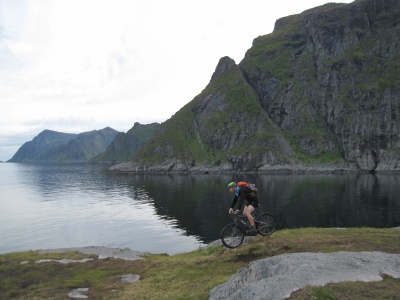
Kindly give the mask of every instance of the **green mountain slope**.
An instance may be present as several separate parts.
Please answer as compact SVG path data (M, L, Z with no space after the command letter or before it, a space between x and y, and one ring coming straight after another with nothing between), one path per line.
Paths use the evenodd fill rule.
M134 126L130 130L125 133L122 132L117 134L114 139L111 143L107 148L105 152L90 160L96 162L116 162L127 161L131 159L148 141L154 134L160 124L158 123L154 123L143 125L137 122L135 122Z
M217 166L240 160L243 155L252 155L258 159L269 147L275 136L279 134L279 130L269 121L268 117L262 110L257 96L245 80L236 64L230 58L224 57L220 62L208 86L192 101L175 114L172 118L165 122L146 148L139 154L143 162L162 162L168 159L173 163L190 164L185 167L194 167L197 163ZM290 147L286 149L275 140L277 151L291 153Z

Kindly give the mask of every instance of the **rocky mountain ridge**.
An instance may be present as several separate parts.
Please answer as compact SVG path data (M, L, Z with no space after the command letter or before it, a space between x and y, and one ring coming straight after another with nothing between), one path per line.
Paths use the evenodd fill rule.
M400 2L391 0L357 0L349 4L331 3L277 20L273 33L256 38L239 65L227 56L221 59L207 87L196 97L160 126L151 140L130 162L111 167L111 172L146 172L247 171L258 172L283 170L288 171L357 171L377 172L400 170L400 77L398 70L400 66Z
M160 124L158 123L145 124L145 125L135 122L134 126L125 133L117 131L109 127L99 130L95 130L78 134L73 134L58 132L50 130L44 130L31 141L23 144L8 162L36 162L79 163L114 163L124 161L129 161L135 155L138 150L142 148L153 135Z
M63 133L45 129L47 130L43 131L31 141L24 143L13 156L8 162L24 162L41 161L46 159L46 156L50 156L61 146L66 144L73 139L77 137L77 134Z
M74 134L64 133L48 130L43 131L31 141L25 143L21 146L13 157L8 162L57 162L68 163L85 162L105 151L106 148L118 133L119 132L109 127L107 127L101 130L95 130L78 134Z

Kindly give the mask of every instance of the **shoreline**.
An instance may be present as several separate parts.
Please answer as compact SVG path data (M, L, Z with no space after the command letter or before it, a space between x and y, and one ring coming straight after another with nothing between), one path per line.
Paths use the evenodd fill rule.
M144 256L151 255L166 254L164 253L142 252L134 250L127 248L117 248L102 246L84 246L82 247L65 247L48 249L44 249L16 251L12 251L4 253L0 253L0 255L4 255L12 253L20 253L30 251L38 252L39 254L54 253L64 253L74 251L84 254L94 254L98 256L98 259L104 259L112 257L127 260L133 260L144 259ZM223 246L223 245L220 239L218 239L196 249L205 249L210 247ZM254 236L246 236L244 241L242 245L246 245ZM185 251L169 255L170 256L178 255L184 253L189 253L197 250L192 250L190 251ZM390 227L385 229L395 229L400 230L400 226L395 227ZM334 228L337 229L341 229L345 230L346 228ZM324 228L327 229L332 229L330 228Z
M84 254L94 254L98 256L98 259L117 258L127 260L136 260L143 259L143 257L152 253L147 253L135 251L127 248L123 249L118 248L114 248L99 246L87 246L85 247L58 248L52 249L46 249L36 250L39 254L54 253L64 253L74 251Z
M240 169L234 170L227 166L219 167L211 167L206 165L194 167L179 166L173 165L145 165L147 166L136 165L131 162L124 162L124 163L112 165L109 169L101 171L101 173L109 175L125 175L148 174L247 174L270 175L279 174L283 175L288 174L395 174L393 175L400 174L400 169L372 169L370 170L360 169L356 167L332 164L295 165L287 165L265 166L251 170L244 170Z

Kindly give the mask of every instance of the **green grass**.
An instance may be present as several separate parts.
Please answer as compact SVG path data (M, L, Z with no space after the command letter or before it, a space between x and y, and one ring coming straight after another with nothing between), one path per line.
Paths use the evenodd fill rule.
M380 299L400 299L400 280L383 274L383 280L379 282L375 282L371 283L367 282L348 282L337 284L331 284L321 287L314 287L308 286L300 291L293 293L289 299L294 300L310 299L321 300L338 300L336 299L345 300L364 300L369 299L373 300Z
M226 281L239 269L246 266L251 261L285 253L308 252L361 251L381 251L391 253L400 253L399 229L383 229L363 228L335 229L303 228L276 231L271 237L257 236L248 244L233 250L228 250L222 247L214 247L170 256L165 254L149 255L142 260L126 261L119 259L108 259L100 260L95 257L73 252L62 254L53 253L41 254L33 251L0 255L0 295L5 299L64 299L73 288L89 287L88 297L94 299L208 299L208 294L210 289ZM384 281L367 283L357 282L347 282L332 284L322 287L308 287L294 294L290 299L396 299L400 293L400 280L385 276ZM89 257L95 258L85 263L62 264L54 262L36 264L35 261L46 258L59 259L64 258L79 259ZM139 281L129 284L121 282L121 275L137 274L141 277ZM355 295L360 298L352 298L347 295Z

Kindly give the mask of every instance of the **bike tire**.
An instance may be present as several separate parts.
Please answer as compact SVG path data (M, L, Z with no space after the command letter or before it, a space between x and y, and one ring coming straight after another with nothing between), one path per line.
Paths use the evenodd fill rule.
M228 248L235 248L239 246L243 243L244 237L245 235L243 230L237 225L233 223L227 225L222 229L220 238L223 244L224 245Z
M268 236L275 232L276 228L276 219L271 213L265 212L257 216L257 217L255 221L256 228L258 232L258 233L264 236Z

